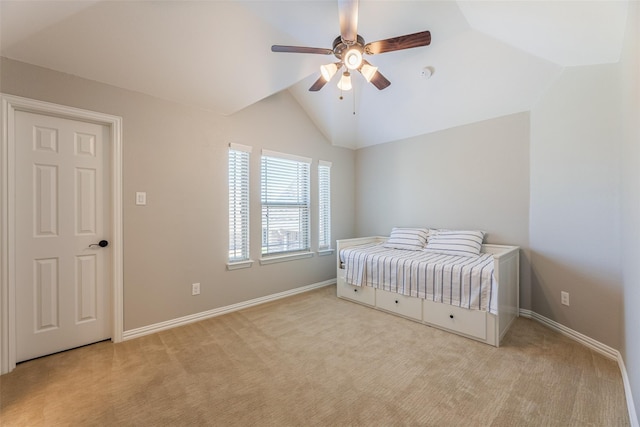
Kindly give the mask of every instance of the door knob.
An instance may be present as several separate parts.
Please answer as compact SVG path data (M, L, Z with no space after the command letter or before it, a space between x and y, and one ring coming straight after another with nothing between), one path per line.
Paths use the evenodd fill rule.
M103 248L107 246L108 246L109 242L106 240L102 240L98 243L90 244L89 247L99 246L99 247Z

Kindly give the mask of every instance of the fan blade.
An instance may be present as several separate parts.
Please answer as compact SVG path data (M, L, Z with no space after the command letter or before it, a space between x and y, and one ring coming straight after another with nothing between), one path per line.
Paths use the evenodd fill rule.
M378 71L377 70L373 77L370 81L377 89L382 90L388 87L388 86L392 83Z
M274 52L295 53L322 54L327 55L333 54L333 51L330 49L322 48L306 47L292 46L272 45L271 49L273 53Z
M348 45L355 43L357 39L358 11L358 0L338 0L340 29L341 37L343 42Z
M431 41L431 36L429 31L425 31L416 33L387 39L373 42L366 44L364 48L366 53L371 55L400 50L429 45Z
M314 91L319 91L327 82L321 75L316 81L309 89L309 91L316 92Z

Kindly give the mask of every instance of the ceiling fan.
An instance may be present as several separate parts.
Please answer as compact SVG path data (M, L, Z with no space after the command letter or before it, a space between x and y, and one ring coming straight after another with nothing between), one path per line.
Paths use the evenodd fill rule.
M338 71L346 67L337 86L342 90L350 90L352 86L350 77L352 70L357 70L371 83L381 91L390 85L390 81L381 74L378 69L363 58L363 54L371 55L429 45L431 41L430 31L425 31L386 39L368 43L357 33L358 13L358 0L338 0L340 29L340 35L334 40L332 49L294 46L272 45L271 52L300 53L334 55L339 61L321 66L321 77L310 87L308 91L319 91Z

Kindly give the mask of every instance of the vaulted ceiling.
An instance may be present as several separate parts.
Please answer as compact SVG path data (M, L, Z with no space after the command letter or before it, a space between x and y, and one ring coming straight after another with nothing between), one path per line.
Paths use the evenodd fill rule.
M613 63L619 61L626 21L627 1L436 1L360 0L358 32L368 42L425 30L431 31L432 45L366 57L393 83L381 92L358 75L353 75L354 91L345 92L341 101L336 77L318 93L307 90L319 76L319 67L335 59L331 56L270 52L271 44L332 48L332 40L339 35L338 6L336 0L125 1L0 1L0 52L2 56L227 115L232 114L280 91L288 90L333 145L357 148L401 139L516 112L528 111L565 67ZM434 71L430 79L421 76L425 66Z

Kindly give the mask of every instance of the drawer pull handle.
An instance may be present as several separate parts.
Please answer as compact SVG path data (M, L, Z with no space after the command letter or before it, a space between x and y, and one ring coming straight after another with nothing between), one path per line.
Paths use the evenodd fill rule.
M357 294L358 290L359 289L354 289L354 293L355 291Z
M397 304L400 302L397 300L395 300L395 303Z
M452 319L454 318L454 315L452 314L451 313L449 317Z

